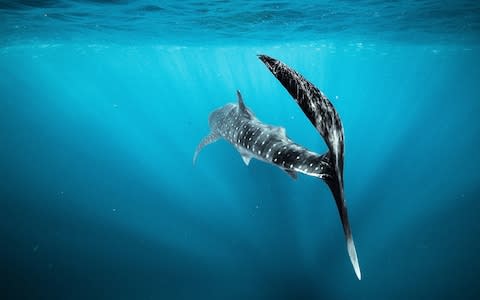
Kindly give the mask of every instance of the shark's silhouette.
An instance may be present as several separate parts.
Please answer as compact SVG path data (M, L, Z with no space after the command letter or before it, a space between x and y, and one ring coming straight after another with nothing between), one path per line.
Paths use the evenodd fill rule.
M361 273L349 223L344 195L343 167L344 159L344 135L342 123L336 111L331 103L323 93L301 75L280 61L265 55L259 55L260 59L291 95L326 142L329 151L321 155L307 149L288 138L284 128L268 125L256 118L250 109L246 107L239 91L237 91L238 104L230 103L212 112L209 117L209 123L211 131L198 145L193 158L194 163L203 147L222 138L228 141L237 149L246 165L254 158L278 166L294 178L298 177L297 172L323 179L329 187L334 197L341 220L347 244L348 253L355 272L358 278L361 279Z

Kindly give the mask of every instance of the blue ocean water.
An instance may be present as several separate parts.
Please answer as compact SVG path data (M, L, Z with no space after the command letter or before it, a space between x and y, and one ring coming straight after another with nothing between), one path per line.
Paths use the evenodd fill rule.
M480 4L476 1L214 1L23 1L0 1L0 241L0 299L478 299L480 266L479 139L480 133ZM255 56L261 53L276 57L301 73L330 97L345 127L345 192L363 280L357 281L347 254L342 229L332 196L323 182L303 175L296 182L278 168L253 160L247 168L235 148L223 141L205 147L194 168L191 158L200 139L208 133L209 112L236 99L235 90L241 90L246 104L264 122L285 127L290 138L320 153L327 151L324 142L282 86Z

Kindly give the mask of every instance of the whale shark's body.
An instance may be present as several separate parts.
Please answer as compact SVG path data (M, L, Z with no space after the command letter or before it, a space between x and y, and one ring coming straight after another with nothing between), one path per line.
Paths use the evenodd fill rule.
M349 223L343 189L343 154L344 150L343 135L343 128L339 117L330 101L318 89L299 74L281 62L265 55L258 56L262 61L292 96L312 123L317 129L328 145L329 151L324 154L315 153L294 142L287 136L284 128L265 124L255 117L251 110L246 107L239 91L237 91L238 104L230 103L212 112L209 117L209 124L211 131L200 143L195 152L193 160L194 164L202 148L222 138L228 141L237 149L246 165L254 158L277 166L294 178L298 177L297 172L323 179L327 184L332 192L335 199L342 223L347 243L348 252L357 277L361 279L360 269Z

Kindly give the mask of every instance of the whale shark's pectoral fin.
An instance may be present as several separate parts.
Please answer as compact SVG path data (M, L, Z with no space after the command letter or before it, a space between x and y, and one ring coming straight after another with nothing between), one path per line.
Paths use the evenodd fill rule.
M204 137L198 145L194 154L193 159L194 166L198 156L198 155L200 152L205 146L215 142L220 138L220 135L216 132L211 132L211 133Z
M297 179L297 172L292 170L286 169L283 170L289 175L289 176L295 180Z
M244 155L242 154L241 156L246 166L248 166L252 157L248 155Z
M252 155L252 154L245 150L237 146L236 148L237 150L240 154L246 166L248 166L253 156Z

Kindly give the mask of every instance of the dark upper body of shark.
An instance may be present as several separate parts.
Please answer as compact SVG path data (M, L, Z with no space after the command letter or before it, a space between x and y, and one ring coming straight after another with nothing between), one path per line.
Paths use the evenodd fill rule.
M298 172L323 179L329 187L334 197L340 215L347 244L348 253L358 279L361 279L361 273L349 223L344 195L343 181L344 141L343 127L340 119L332 104L322 92L298 73L283 63L265 55L259 55L260 59L287 90L297 103L324 139L329 149L327 153L321 155L310 151L288 138L284 128L268 125L263 123L255 117L251 110L246 107L239 91L237 90L238 104L230 103L212 112L209 117L210 134L203 138L195 151L193 162L195 163L197 157L203 147L222 138L228 141L237 149L246 165L254 158L278 166L295 179Z

